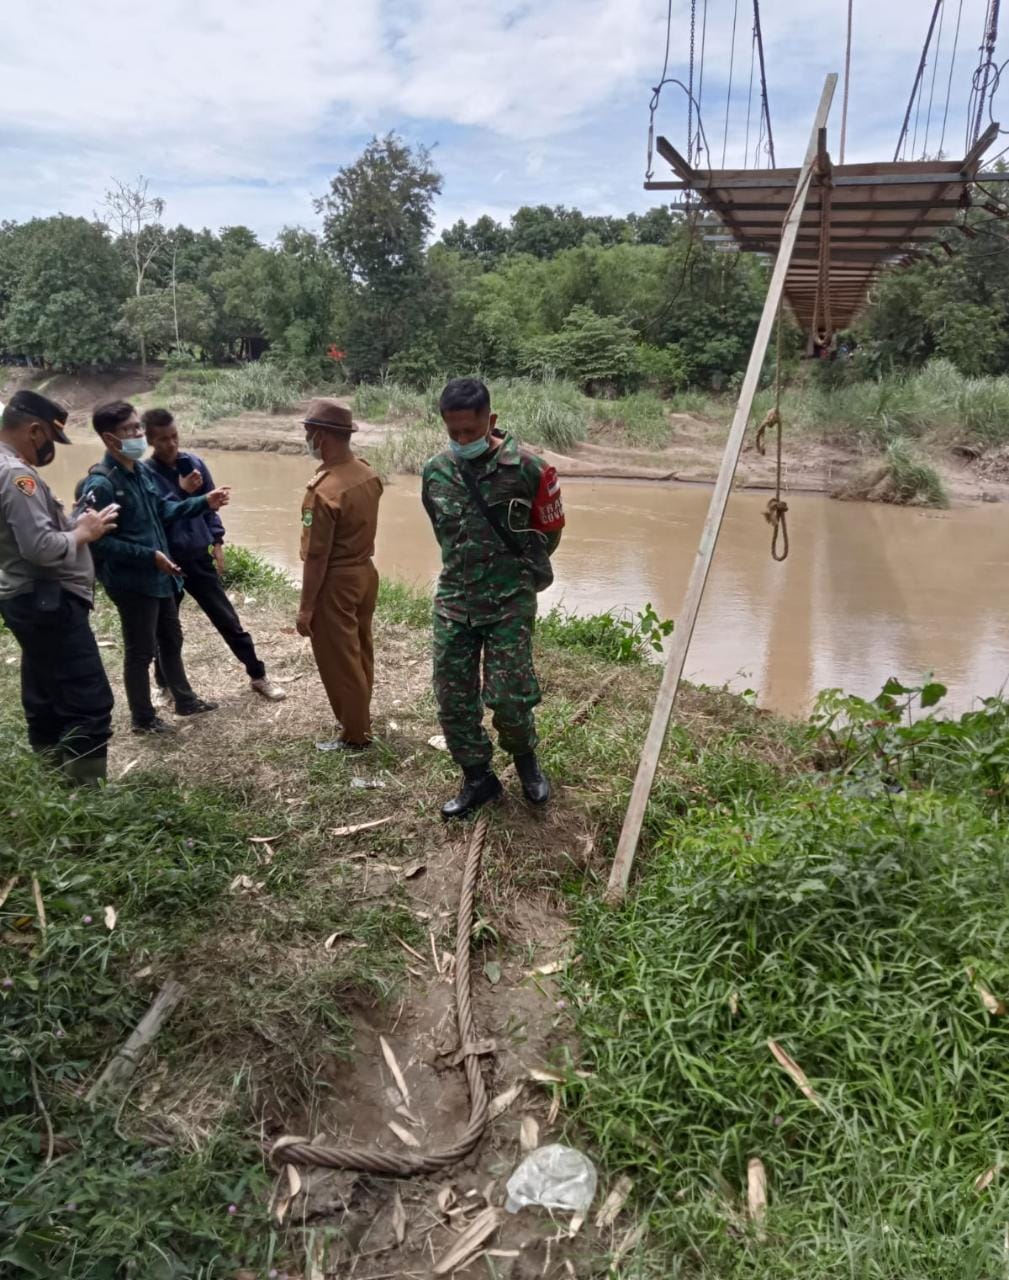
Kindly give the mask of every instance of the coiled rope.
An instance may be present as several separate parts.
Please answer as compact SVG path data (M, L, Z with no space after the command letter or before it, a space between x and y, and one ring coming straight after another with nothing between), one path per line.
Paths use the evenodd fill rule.
M466 1128L454 1144L431 1153L385 1152L372 1148L331 1146L294 1137L282 1137L272 1146L271 1159L275 1165L295 1164L391 1175L408 1175L433 1172L451 1165L466 1155L477 1145L489 1120L489 1104L476 1045L472 1005L470 952L476 890L490 821L489 813L484 809L475 823L467 847L456 925L455 982L458 1033L470 1098L470 1117ZM575 712L568 724L568 729L582 722L617 677L615 672L609 675L590 697Z
M788 556L790 548L787 521L788 505L782 498L783 456L783 426L781 414L782 364L782 305L779 304L777 316L776 364L775 379L775 403L758 427L755 438L755 447L762 456L766 454L765 436L769 429L776 428L776 485L775 496L768 501L764 517L773 528L771 550L772 559L782 563ZM782 541L779 551L779 535Z

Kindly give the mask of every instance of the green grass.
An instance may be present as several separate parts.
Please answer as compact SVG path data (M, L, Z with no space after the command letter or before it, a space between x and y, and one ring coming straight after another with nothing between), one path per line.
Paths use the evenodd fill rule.
M241 546L224 544L225 567L222 583L228 591L238 591L255 597L262 602L289 598L294 584L287 574L271 565L261 556Z
M864 703L835 696L817 724L818 736L830 725L834 774L785 776L747 758L731 734L700 751L679 740L695 796L688 806L664 801L665 813L626 906L614 912L592 895L576 900L582 968L570 984L588 1079L574 1086L576 1133L611 1174L626 1170L635 1180L638 1208L649 1220L648 1249L625 1275L838 1280L988 1280L1005 1272L1004 1225L1009 1214L1009 1184L1004 1169L982 1193L974 1181L1005 1158L1004 1099L1009 1089L1009 1022L986 1011L974 982L1003 997L1009 992L1005 921L1009 916L1009 843L1002 811L1009 711L996 701L961 721L908 723L901 695ZM762 1159L771 1191L764 1237L746 1217L747 1161ZM804 1070L823 1107L808 1100L769 1052L771 1038Z
M260 361L223 369L181 369L167 371L153 391L143 398L151 406L169 403L173 410L180 413L183 405L196 426L204 426L218 419L253 411L273 413L291 409L304 393L302 387L286 373L276 366Z
M886 458L889 467L889 479L894 501L906 505L916 505L945 508L949 506L949 499L942 481L933 467L922 460L917 450L903 437L897 437L887 447Z
M592 403L592 417L605 442L612 438L614 443L626 443L632 447L662 449L670 443L671 431L667 416L667 403L650 391L639 391L612 401L599 400Z

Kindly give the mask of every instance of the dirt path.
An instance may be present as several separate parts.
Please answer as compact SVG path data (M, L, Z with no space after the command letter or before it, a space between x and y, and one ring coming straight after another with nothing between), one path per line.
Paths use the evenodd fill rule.
M322 1066L311 1103L292 1108L266 1060L252 1064L267 1143L286 1133L330 1135L333 1140L395 1151L407 1149L388 1126L397 1122L426 1150L450 1144L469 1120L469 1100L463 1071L451 1061L457 1049L452 964L454 921L468 829L442 827L436 809L456 780L448 758L428 744L438 730L431 698L427 633L385 624L378 635L375 715L384 750L344 765L309 745L332 736L332 720L307 645L292 632L287 612L238 597L237 604L273 677L289 691L287 701L273 706L257 700L220 640L190 603L184 610L187 667L196 691L221 701L217 713L183 724L176 738L152 742L129 736L117 675L117 733L109 761L112 778L140 767L191 778L194 760L210 765L216 779L269 793L289 809L293 827L311 819L302 781L321 769L332 779L332 826L390 817L389 826L334 839L312 874L320 902L337 892L360 910L406 901L424 939L402 949L406 970L402 988L392 1002L354 1001L351 1052ZM472 1155L441 1175L398 1181L344 1173L301 1170L303 1190L292 1209L289 1227L312 1236L319 1276L427 1277L467 1224L488 1205L502 1206L505 1181L522 1158L522 1127L541 1144L563 1139L562 1087L530 1075L569 1062L576 1051L554 974L571 962L571 929L556 883L585 865L594 837L578 794L562 790L546 815L534 815L512 794L495 814L486 852L473 957L474 1009L478 1036L493 1043L482 1064L488 1093L511 1096ZM211 1020L227 971L329 965L358 944L351 934L284 941L283 908L256 889L248 890L272 924L265 934L233 928L190 961L190 1004ZM599 1239L591 1222L570 1240L565 1217L529 1211L506 1217L488 1244L495 1276L516 1280L586 1274L582 1264L609 1251L621 1220ZM220 1071L223 1089L245 1049L232 1042L233 1062L193 1064L194 1080L179 1082L164 1128L189 1134L207 1128L209 1081ZM586 670L547 659L542 673L550 696L584 701ZM653 672L629 669L618 698L637 704L644 727ZM97 621L114 670L120 647L114 617L105 605ZM410 1098L402 1098L380 1049L384 1035L402 1069ZM484 1279L489 1273L483 1251L454 1275ZM354 790L351 775L380 784L376 790ZM201 1098L202 1117L191 1116L192 1096Z

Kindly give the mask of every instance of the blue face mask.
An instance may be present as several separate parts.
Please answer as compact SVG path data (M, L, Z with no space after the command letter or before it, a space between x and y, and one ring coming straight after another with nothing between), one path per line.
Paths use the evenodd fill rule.
M146 440L142 437L131 437L123 439L119 442L121 451L130 459L136 461L140 460L146 452L147 447Z
M455 457L466 460L474 460L484 455L490 447L490 436L485 436L478 440L462 445L453 440L450 442L452 451Z

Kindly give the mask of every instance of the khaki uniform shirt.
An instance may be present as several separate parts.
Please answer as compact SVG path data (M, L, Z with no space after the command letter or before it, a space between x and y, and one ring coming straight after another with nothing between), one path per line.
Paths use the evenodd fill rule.
M31 591L37 579L57 580L61 587L89 602L93 603L95 571L90 551L86 544L78 547L72 534L73 523L38 472L23 461L12 447L0 441L0 599L7 599Z
M325 555L329 569L344 569L368 564L374 553L379 501L384 488L380 479L368 464L359 458L354 458L345 463L320 468L307 487L302 506L301 560Z

